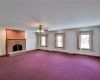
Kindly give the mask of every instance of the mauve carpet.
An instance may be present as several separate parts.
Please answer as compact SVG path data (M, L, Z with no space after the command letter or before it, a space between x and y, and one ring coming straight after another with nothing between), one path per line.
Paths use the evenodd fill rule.
M34 51L28 52L26 53L28 54L23 54L15 56L9 57L4 57L0 58L0 80L100 80L100 60L99 58L95 58L86 56L74 55L70 55L62 53L56 52L51 52L39 50Z

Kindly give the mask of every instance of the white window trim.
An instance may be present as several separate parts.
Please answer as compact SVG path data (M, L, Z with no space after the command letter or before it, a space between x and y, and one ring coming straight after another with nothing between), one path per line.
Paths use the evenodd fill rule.
M90 31L80 31L78 32L77 41L77 46L79 50L91 50L92 52L93 46L93 31L92 30ZM89 42L90 48L80 48L80 42L81 44L80 37L82 35L89 35Z
M65 48L65 33L55 33L55 48ZM60 36L58 35L62 36L63 40L62 47L58 47L57 44L57 36Z

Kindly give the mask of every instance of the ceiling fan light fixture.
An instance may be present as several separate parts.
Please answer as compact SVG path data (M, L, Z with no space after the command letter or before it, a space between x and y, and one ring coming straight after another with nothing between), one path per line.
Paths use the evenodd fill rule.
M41 30L42 34L44 31L45 30Z
M43 30L37 30L38 33L43 33L45 31Z
M39 25L39 27L37 31L39 33L43 33L44 31L43 27L41 26L43 25Z
M41 30L37 30L38 34L40 31Z

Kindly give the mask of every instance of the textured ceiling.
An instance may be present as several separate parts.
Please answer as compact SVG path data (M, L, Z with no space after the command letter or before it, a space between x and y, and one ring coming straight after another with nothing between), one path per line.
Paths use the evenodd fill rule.
M32 30L36 29L33 27L38 27L38 25L45 25L43 26L50 29L48 30L55 30L64 29L75 28L82 27L95 26L100 25L100 1L78 1L80 0L72 1L74 0L68 1L49 1L42 1L44 0L38 1L40 0L36 1L9 1L11 0L7 1L6 0L4 1L0 1L0 27L12 28L17 29L23 29Z

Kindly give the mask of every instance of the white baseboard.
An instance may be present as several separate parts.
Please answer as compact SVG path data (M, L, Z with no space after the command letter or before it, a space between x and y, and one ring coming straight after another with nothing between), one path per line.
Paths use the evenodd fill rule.
M5 56L7 54L0 54L0 56Z
M44 49L38 48L36 49L45 50L52 51L61 52L69 54L73 54L74 53L63 51L54 50Z

